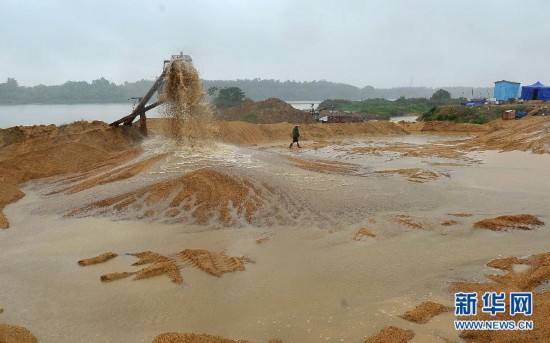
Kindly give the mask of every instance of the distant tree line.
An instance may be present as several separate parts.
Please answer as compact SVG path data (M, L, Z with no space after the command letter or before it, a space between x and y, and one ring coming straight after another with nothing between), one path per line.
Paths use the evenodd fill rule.
M288 101L297 100L313 100L336 99L360 100L377 98L392 99L397 99L401 97L412 98L430 98L436 89L425 87L408 87L380 89L369 86L361 88L346 84L326 81L314 81L306 82L253 79L227 81L223 80L203 80L205 91L213 87L217 89L240 88L251 100L261 100L274 97ZM102 103L117 103L128 102L130 98L143 96L153 84L153 80L142 80L135 82L125 82L121 84L116 84L103 78L98 79L91 82L81 81L68 81L63 84L51 86L39 85L30 87L20 86L16 80L11 77L4 83L0 83L0 104L30 104L34 103L51 104ZM446 87L453 98L468 97L486 97L492 94L492 88Z

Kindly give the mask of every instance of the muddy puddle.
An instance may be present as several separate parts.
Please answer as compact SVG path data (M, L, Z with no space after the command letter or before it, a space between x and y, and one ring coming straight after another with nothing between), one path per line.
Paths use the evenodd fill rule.
M23 188L26 197L4 209L11 223L10 231L0 232L0 279L2 320L27 327L43 342L149 342L161 332L200 332L261 342L276 337L286 342L361 342L388 324L416 332L412 342L458 341L458 337L452 326L452 314L444 313L423 324L410 323L398 316L429 299L449 306L453 303L447 287L451 281L482 280L486 261L497 257L522 256L547 251L550 233L546 226L532 231L495 232L473 228L473 223L487 217L517 213L532 213L546 222L550 221L550 209L547 205L550 183L543 181L550 172L550 156L519 152L499 153L495 152L471 153L459 158L397 157L349 153L352 148L392 143L423 144L446 139L439 136L411 137L357 141L297 152L277 148L261 149L221 145L196 153L177 150L166 141L153 139L145 143L145 156L169 152L166 159L144 173L130 179L69 195L46 196L56 185L51 183L31 183ZM108 217L65 218L60 215L68 208L156 181L180 175L206 166L249 178L285 193L293 201L286 204L302 213L292 224L219 228L197 225L170 224L128 219L115 221ZM192 268L182 270L183 284L177 285L164 276L141 280L124 279L108 283L100 282L100 275L122 271L133 271L135 258L124 254L149 250L168 255L184 249L205 249L251 258L245 270L216 277ZM401 174L377 175L375 171L405 168L427 169L449 174L424 183L412 182ZM110 251L120 255L102 264L80 267L76 261ZM353 173L326 166L327 160L337 164L357 165ZM289 156L319 163L305 169L289 160ZM365 226L375 235L354 240L355 233ZM404 214L420 225L416 227L398 221ZM469 216L452 216L448 213L465 213ZM440 223L454 220L452 226Z

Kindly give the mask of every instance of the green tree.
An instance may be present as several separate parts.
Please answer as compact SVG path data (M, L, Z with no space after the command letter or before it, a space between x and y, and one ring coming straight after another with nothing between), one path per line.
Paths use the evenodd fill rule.
M242 103L245 99L245 93L238 87L226 87L218 90L218 93L214 100L214 104L219 107L227 107L236 106Z
M217 92L218 92L219 88L215 86L211 86L213 87L209 87L207 91L208 96L214 97Z
M433 93L433 94L430 99L432 102L440 104L446 103L450 101L451 99L451 94L447 91L443 89L440 89Z

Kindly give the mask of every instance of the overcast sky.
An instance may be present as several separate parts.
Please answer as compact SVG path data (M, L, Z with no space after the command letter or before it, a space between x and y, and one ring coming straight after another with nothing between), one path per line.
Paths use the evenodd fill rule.
M23 85L58 84L70 80L92 80L102 76L117 83L155 77L160 73L162 60L180 51L190 54L204 79L271 78L285 80L325 80L378 87L411 86L489 86L494 80L507 79L529 83L539 80L550 83L550 1L542 0L447 1L443 0L408 1L262 0L255 1L189 0L173 1L167 0L127 1L105 0L84 1L68 0L0 0L0 81L13 76Z

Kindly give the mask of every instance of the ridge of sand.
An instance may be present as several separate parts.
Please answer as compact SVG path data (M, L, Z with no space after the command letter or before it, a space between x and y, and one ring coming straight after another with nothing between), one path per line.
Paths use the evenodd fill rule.
M428 322L432 318L442 313L451 311L453 308L431 301L425 301L418 305L413 309L408 311L399 317L412 322L423 324Z
M380 331L375 335L368 338L363 343L405 343L412 339L415 335L413 331L407 329L403 329L393 326L386 326Z
M82 208L76 209L70 212L68 216L87 215L99 209L99 213L124 212L134 211L137 217L149 217L170 218L176 221L190 222L205 225L215 216L224 226L236 225L239 218L243 218L246 222L251 223L256 213L264 204L264 197L269 190L255 186L248 179L230 176L209 168L204 168L189 173L177 178L152 184L131 192L94 202ZM190 212L190 218L185 216Z
M179 284L183 283L183 279L181 275L181 269L187 266L191 266L201 270L206 273L216 277L220 277L225 273L244 271L246 263L253 263L248 257L237 257L229 256L222 252L214 252L203 249L186 249L174 254L166 256L152 251L146 251L128 254L139 259L132 266L148 265L140 270L129 272L116 272L102 275L99 279L103 282L109 282L135 275L134 280L139 280L162 275L167 275L174 283Z
M112 252L107 252L91 258L89 258L83 259L78 261L78 264L82 266L87 266L106 262L118 256L118 255Z
M350 163L319 159L312 160L308 159L304 159L292 156L288 156L287 158L292 164L294 166L305 170L323 173L328 173L349 175L358 172L358 166Z
M474 228L486 229L494 231L504 231L516 229L517 230L531 230L537 227L546 224L535 216L528 214L519 214L517 215L511 215L497 216L499 217L485 219L474 223Z
M35 336L27 329L23 327L12 325L4 324L0 324L0 343L36 343L38 342Z

